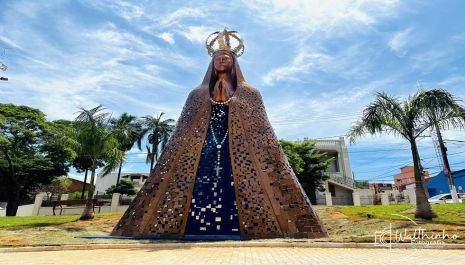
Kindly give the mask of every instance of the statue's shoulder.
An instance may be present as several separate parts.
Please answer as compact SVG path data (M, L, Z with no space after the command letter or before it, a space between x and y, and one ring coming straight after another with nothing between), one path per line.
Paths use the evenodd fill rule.
M244 81L242 82L238 85L242 87L241 88L249 93L256 95L260 95L260 94L259 90L250 84Z
M248 96L257 100L262 100L262 97L258 89L246 82L241 82L241 84L240 85L243 92L243 95L248 95Z
M208 93L208 88L202 86L198 86L190 92L188 96L188 100L191 100L200 98L204 96L205 96L206 93Z

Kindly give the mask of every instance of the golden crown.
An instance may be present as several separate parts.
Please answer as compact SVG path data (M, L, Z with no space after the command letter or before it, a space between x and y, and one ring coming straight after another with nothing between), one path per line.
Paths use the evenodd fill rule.
M223 50L229 51L233 53L238 57L242 55L244 51L244 46L242 38L239 36L237 31L230 30L224 29L225 30L213 32L209 35L206 40L206 46L209 56L213 56L214 53L218 51Z

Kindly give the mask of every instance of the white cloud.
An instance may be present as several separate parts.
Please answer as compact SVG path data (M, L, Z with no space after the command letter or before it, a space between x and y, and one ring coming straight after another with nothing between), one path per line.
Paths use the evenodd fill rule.
M362 111L366 104L372 100L372 96L374 91L382 89L390 82L387 80L378 80L355 88L350 85L336 90L330 90L327 92L314 93L307 95L304 93L298 96L290 96L277 100L271 104L272 108L267 108L268 115L279 136L292 139L307 137L316 138L346 134L350 126L359 118ZM310 129L315 127L316 125L318 129Z
M160 38L172 45L175 44L175 41L173 37L173 34L168 32L164 32L158 36L160 37Z
M107 48L114 50L114 48L124 48L132 51L133 52L135 51L143 54L148 55L152 53L156 50L156 46L148 42L135 34L124 31L118 30L117 27L110 23L103 27L96 30L87 30L81 34L93 43L97 45L97 47L108 46Z
M0 36L0 41L5 43L10 46L14 48L22 50L21 45L20 47L17 43L10 39L4 36ZM7 47L1 47L5 49Z
M447 63L454 60L454 56L450 56L450 50L444 48L443 50L435 49L428 50L424 52L419 52L411 56L410 61L410 66L414 69L421 71L424 74L428 74L432 73L436 69L443 67L447 67Z
M465 90L464 92L463 88L465 85L465 76L461 75L462 74L458 74L456 75L452 75L447 77L443 80L438 82L437 84L433 84L432 86L437 86L450 89L451 87L458 88L459 90L457 94L455 95L460 96L465 98Z
M357 44L342 48L338 51L334 51L330 54L322 48L317 49L305 46L299 48L298 52L290 63L274 68L264 75L262 79L263 83L267 86L271 86L282 81L298 81L318 83L323 86L327 80L320 74L330 74L339 79L348 79L353 81L362 79L370 76L370 72L372 68L372 62L364 55L368 52L365 46ZM319 50L324 50L324 52L320 52Z
M90 28L68 20L62 35L56 36L52 39L34 29L28 21L7 16L11 30L3 38L21 48L12 52L15 59L9 74L10 82L6 82L0 91L0 96L8 102L33 106L41 109L47 114L49 119L72 119L78 107L93 107L99 104L120 112L127 111L137 115L166 111L172 117L178 110L166 102L167 96L184 92L175 79L169 79L160 72L169 67L175 69L188 68L193 65L193 60L175 51L161 47L149 39L142 37L135 32L124 31L110 23L100 26L94 25ZM66 38L66 46L59 46L56 41ZM164 90L163 98L156 96L160 90ZM170 102L182 101L182 97ZM29 39L34 39L34 43L30 42Z
M194 24L185 22L187 21L194 20L203 19L204 22L208 21L206 15L205 10L207 10L207 7L202 7L198 4L196 8L187 7L183 7L176 10L170 13L153 15L145 15L143 23L138 25L141 30L149 34L152 34L159 37L160 33L168 30L171 31L182 34L188 26Z
M456 42L461 44L465 43L465 34L457 34L459 35L455 35L451 37L451 41Z
M392 13L392 11L397 5L398 1L394 0L378 0L376 1L362 0L355 1L351 0L336 0L316 1L294 0L283 1L277 0L270 1L260 0L245 0L244 3L257 20L271 28L276 27L284 27L303 32L311 33L317 31L327 31L341 25L354 24L362 24L369 25L375 23L379 17L386 16Z
M308 52L304 50L301 50L292 61L292 62L287 65L276 68L268 72L262 79L265 85L273 85L275 82L285 80L299 80L298 75L310 72L316 68L320 65L329 63L333 59L327 55L322 53Z
M211 33L215 31L216 30L210 27L200 26L188 26L187 31L179 31L179 33L191 41L196 42L204 42L207 36Z
M110 10L121 17L130 22L134 20L142 17L145 15L144 8L138 5L133 2L124 1L120 0L107 0L93 1L95 0L89 1L85 0L87 6L88 5L106 11Z
M166 27L175 25L179 25L180 21L187 18L201 18L206 16L206 15L203 10L197 8L193 8L188 7L184 8L180 8L171 13L168 14L161 17L158 21L158 26Z
M389 48L398 54L398 55L403 56L407 53L408 50L406 49L405 48L409 42L413 28L411 27L410 27L402 31L395 33L389 41L388 44Z

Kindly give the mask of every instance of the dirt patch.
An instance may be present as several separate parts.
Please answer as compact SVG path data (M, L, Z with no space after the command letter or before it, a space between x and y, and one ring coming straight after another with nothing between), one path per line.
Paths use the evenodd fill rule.
M109 235L113 228L121 217L123 213L116 213L112 214L97 215L93 220L83 221L73 221L58 225L53 225L42 227L33 227L15 230L0 230L0 245L13 247L20 246L56 245L77 244L86 244L105 243L109 244L122 243L157 243L161 241L139 240L133 241L114 239L84 239L79 236L96 236L100 235L105 236ZM399 230L404 229L413 230L417 227L411 222L407 220L391 220L359 218L350 218L338 211L336 207L315 206L315 209L327 231L330 237L303 241L356 242L374 242L375 233L391 226L393 230ZM427 222L418 224L427 231L442 232L442 230L451 235L455 234L459 236L459 240L451 241L447 243L465 243L465 226L462 225L430 223ZM284 239L275 239L281 241Z
M318 212L319 214L323 214L324 211L325 215L324 213L325 216L329 216L333 219L347 219L347 216L344 214L338 211L334 208L325 207L323 210Z
M95 228L102 232L109 233L111 232L113 228L119 220L121 218L121 214L111 214L107 215L97 216L93 218L95 219L83 221L79 220L72 222L66 223L58 226L58 227L63 229L72 230L73 228L77 231L81 231L85 230L87 229L83 229L90 226L96 227Z
M20 235L16 236L12 235L13 236L0 236L0 246L25 246L30 245L31 242Z

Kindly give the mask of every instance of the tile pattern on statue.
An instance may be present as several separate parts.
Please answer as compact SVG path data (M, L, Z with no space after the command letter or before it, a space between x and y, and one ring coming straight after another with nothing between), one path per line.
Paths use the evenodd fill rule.
M197 171L185 233L187 235L239 235L239 226L234 187L229 151L228 132L228 107L225 105L212 105L210 124L202 151L201 157Z
M236 202L239 219L241 237L305 237L309 238L326 236L327 234L287 161L267 117L260 94L256 89L245 84L236 93L236 99L232 100L229 108L229 138L231 161L235 186ZM208 87L200 87L191 92L172 136L149 178L113 231L112 235L147 237L156 236L183 236L186 225L194 187L196 171L204 141L207 133L211 107L208 97Z
M247 84L231 109L231 120L236 121L231 123L231 130L237 131L231 141L231 146L236 147L233 152L236 157L234 168L239 172L246 170L251 172L247 174L240 173L235 176L240 182L260 180L259 187L245 185L242 197L248 197L248 204L240 203L238 208L243 224L247 226L246 234L252 236L273 236L273 218L267 219L257 219L257 215L263 214L263 206L267 212L272 213L276 216L282 235L293 237L312 237L325 236L326 232L294 174L281 148L267 117L261 97L258 91ZM258 191L270 200L272 209L258 197L250 197L251 193ZM255 211L250 211L249 205L261 205L261 207L251 207ZM248 148L241 148L245 142L249 144ZM254 170L250 171L251 166Z
M208 118L210 114L209 102L206 102L200 94L205 91L196 88L189 96L174 131L150 177L144 185L113 231L113 235L149 237L160 235L182 235L195 176L195 171L208 126Z

